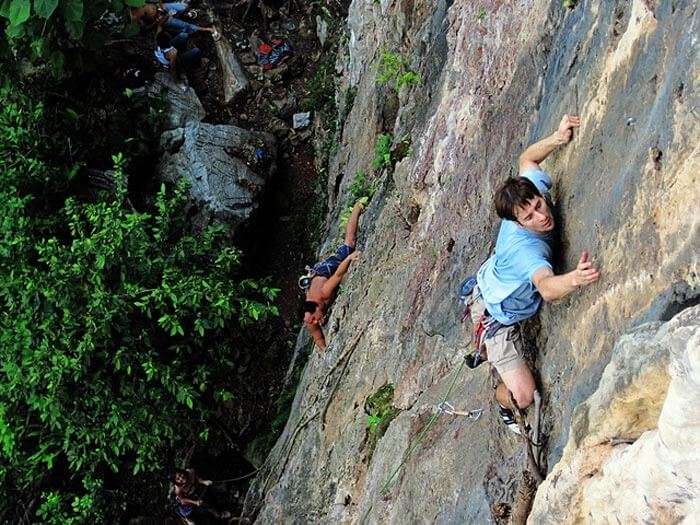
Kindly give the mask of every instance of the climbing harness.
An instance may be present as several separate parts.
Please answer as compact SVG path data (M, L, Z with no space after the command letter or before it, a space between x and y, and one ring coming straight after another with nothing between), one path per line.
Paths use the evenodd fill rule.
M306 291L311 286L311 282L314 276L316 276L316 272L311 267L307 265L305 268L306 274L298 278L298 285L301 290Z
M455 409L448 401L444 401L439 404L436 407L440 415L441 414L463 416L471 420L475 421L479 419L483 413L483 409L476 409L468 411L462 411Z

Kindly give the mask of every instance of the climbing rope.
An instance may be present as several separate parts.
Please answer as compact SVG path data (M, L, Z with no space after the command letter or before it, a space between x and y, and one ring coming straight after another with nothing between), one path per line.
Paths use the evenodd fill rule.
M380 488L380 494L384 495L387 491L403 466L405 465L412 454L422 442L424 437L436 422L441 413L439 410L431 415L431 417L421 431L416 437L406 451L400 463L394 468L389 476L385 481ZM467 361L462 359L459 367L455 370L448 388L447 388L438 407L442 406L445 407L450 406L447 400L450 396L455 385L458 377ZM364 524L373 508L373 502L364 513L360 520L360 524ZM480 416L479 412L479 416L475 416L475 420Z

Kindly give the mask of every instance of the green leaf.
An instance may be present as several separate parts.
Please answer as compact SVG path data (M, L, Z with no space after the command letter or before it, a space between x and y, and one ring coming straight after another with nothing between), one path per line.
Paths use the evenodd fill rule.
M84 27L82 21L78 22L66 20L65 25L68 32L73 39L78 40L82 38Z
M124 0L124 2L127 6L132 7L141 7L145 4L145 0Z
M53 51L49 57L49 61L52 68L56 73L61 73L63 70L65 61L65 57L61 51Z
M9 19L10 15L10 11L11 1L13 0L3 0L0 4L0 15L1 17Z
M83 4L82 0L66 0L62 7L64 16L66 21L77 22L82 22L83 16Z
M18 26L22 24L28 20L30 15L31 5L29 0L12 0L11 4L9 8L9 19L11 25Z
M47 19L52 15L56 8L58 4L58 0L34 0L34 7L36 14L40 17Z
M10 39L19 38L25 35L25 25L11 25L6 28L6 34Z

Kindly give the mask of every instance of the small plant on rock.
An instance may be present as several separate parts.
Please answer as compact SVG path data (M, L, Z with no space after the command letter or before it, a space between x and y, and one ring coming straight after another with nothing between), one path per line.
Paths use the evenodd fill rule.
M375 183L368 180L366 174L362 171L357 171L349 190L350 196L344 210L343 211L340 216L340 224L341 228L345 228L352 212L353 207L355 203L360 202L364 205L367 205L372 198L377 188Z
M392 162L391 149L393 138L391 134L380 134L377 139L375 146L375 155L372 166L374 170L380 170L391 165Z
M411 86L420 85L422 81L420 75L416 72L411 70L407 60L396 52L384 51L380 58L377 77L377 82L381 85L385 85L391 82L394 82L394 88L398 91L405 86Z
M373 394L366 399L364 408L367 415L367 434L368 456L371 457L378 442L385 433L391 423L401 411L393 405L394 389L393 384L386 384L380 388Z

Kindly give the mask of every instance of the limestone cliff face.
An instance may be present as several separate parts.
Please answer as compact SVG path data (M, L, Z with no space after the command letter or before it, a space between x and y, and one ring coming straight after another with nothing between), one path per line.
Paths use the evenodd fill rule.
M621 336L646 322L666 321L697 298L699 231L697 52L698 14L692 1L579 2L573 10L563 8L560 1L498 1L354 0L347 21L348 39L338 63L343 75L338 96L344 121L341 144L330 169L327 250L339 239L338 218L357 170L369 173L377 133L392 132L395 144L410 138L410 153L392 169L375 175L380 186L361 222L361 261L354 266L336 302L327 327L328 351L309 353L288 425L248 495L248 509L260 522L475 523L504 520L501 510L512 504L523 462L522 446L496 418L486 366L458 374L449 400L457 407L486 409L479 421L443 415L421 435L454 377L469 338L454 295L460 280L476 271L493 247L497 221L490 202L498 181L515 172L517 157L528 143L553 131L563 113L579 113L583 124L571 144L552 155L543 165L553 176L561 231L559 271L572 268L584 248L592 254L604 274L600 282L558 304L546 305L527 331L543 393L549 469L563 480L561 495L551 472L537 497L533 522L538 524L552 508L573 510L571 521L601 521L589 517L607 505L600 476L625 470L609 447L596 466L601 472L583 489L573 488L581 471L570 465L601 438L639 438L624 461L654 453L655 445L640 443L655 426L671 378L655 344L640 345L638 368L646 379L600 387L604 368L612 361L624 369L627 364L612 351ZM366 399L388 382L395 387L393 404L401 411L371 450L364 407ZM376 83L377 64L384 49L399 54L422 79L422 85L403 87L397 95ZM580 405L592 396L617 410L615 418L584 422ZM630 399L645 399L645 411L617 437L613 421L636 417ZM671 494L664 504L687 516L687 500L699 497L691 491L681 506ZM307 338L300 337L298 353L310 352ZM353 107L345 107L349 87L355 92ZM419 435L423 441L401 462ZM659 337L645 324L648 338ZM632 397L625 385L642 392Z
M576 409L568 442L562 458L539 488L529 522L558 524L587 522L610 523L678 523L685 519L689 524L700 515L700 391L700 307L696 306L683 311L666 324L654 323L644 324L620 340L594 394Z

